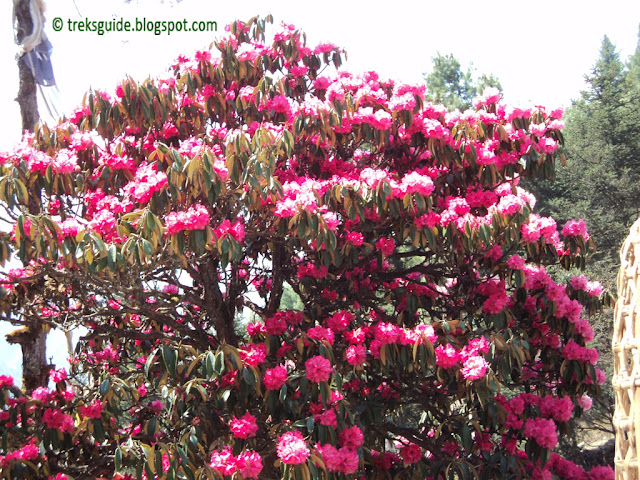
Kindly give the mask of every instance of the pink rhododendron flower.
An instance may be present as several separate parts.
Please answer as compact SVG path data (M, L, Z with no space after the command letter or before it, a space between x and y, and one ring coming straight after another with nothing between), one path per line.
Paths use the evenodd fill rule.
M366 338L370 328L366 327L359 327L352 331L345 331L343 334L346 340L351 344L363 344Z
M393 111L397 111L404 110L413 111L416 106L416 102L414 94L410 93L405 93L404 95L398 96L394 96L389 103L389 108Z
M364 237L361 233L352 231L352 232L347 233L346 238L346 240L355 246L360 246L362 245L364 241Z
M525 423L524 428L524 435L535 440L542 448L552 449L556 446L558 441L556 424L553 420L542 418L528 418Z
M371 453L374 458L375 465L377 469L382 470L389 470L395 463L400 463L400 459L398 455L392 452L379 452L375 450L372 450Z
M76 219L72 218L68 218L59 225L63 236L64 237L72 236L71 237L75 238L79 232L84 230L84 226L79 223Z
M447 369L456 366L459 360L459 352L450 344L445 345L447 346L439 345L435 348L436 364L441 367Z
M37 459L40 455L38 446L34 444L32 439L31 443L24 445L21 449L8 453L3 459L0 455L0 465L5 466L9 464L12 460L17 459L21 461L32 461Z
M594 365L597 361L599 356L597 350L592 348L584 347L580 346L572 339L563 347L562 353L565 358L569 360L577 360L584 363L588 363Z
M60 149L57 154L53 164L53 169L55 173L64 174L70 174L74 172L78 167L77 163L78 159L75 153L69 150L65 149Z
M237 456L235 464L237 469L244 479L258 479L263 468L262 459L259 453L251 451L244 451Z
M266 357L267 351L267 346L263 343L255 344L251 343L239 349L239 355L243 362L247 365L254 366L258 366L264 363Z
M0 388L9 387L13 387L14 385L14 378L9 375L0 375Z
M516 254L514 254L509 258L508 263L509 268L510 268L514 270L521 270L523 269L525 265L525 261L523 258Z
M127 170L131 172L135 170L135 163L133 159L126 154L122 155L116 155L108 153L103 153L99 159L99 163L101 166L108 167L113 170Z
M316 326L309 329L307 333L310 339L318 341L325 341L332 345L334 342L334 333L331 329L320 326Z
M256 45L248 43L242 43L238 48L236 53L239 61L247 61L255 64L256 59L260 56L261 45Z
M586 292L593 296L598 297L601 295L604 290L604 287L597 281L589 281L588 283L587 281Z
M337 430L337 419L335 410L332 408L324 411L320 414L314 416L314 420L318 423L325 426L330 426Z
M266 333L266 328L264 324L259 322L255 322L257 323L249 323L247 326L247 332L249 336L252 336Z
M214 469L219 471L223 475L233 475L236 471L236 459L233 454L231 446L225 446L222 451L214 451L211 456L209 465Z
M555 397L551 395L547 395L543 397L537 397L537 402L536 404L540 410L541 415L554 419L559 422L565 422L569 421L573 413L574 405L570 398L567 396L559 397Z
M326 42L324 42L319 44L312 50L316 54L329 53L334 51L335 50L339 51L339 48L332 43Z
M164 284L162 291L167 294L172 295L173 295L177 294L179 290L177 285L169 284L165 285Z
M199 204L192 206L186 211L176 212L172 212L167 215L165 222L168 234L175 234L181 231L190 230L203 230L210 222L210 218L207 209L202 205Z
M395 249L395 241L391 238L380 238L376 243L376 247L384 254L382 255L388 256L394 253Z
M402 329L397 325L392 323L386 322L381 322L374 326L374 330L375 339L379 341L383 345L396 343L402 331Z
M477 356L470 356L464 361L463 366L460 371L464 378L471 381L479 379L484 377L488 369L488 365L486 361L483 357Z
M279 437L277 448L277 454L284 464L295 465L305 463L307 459L310 455L310 451L304 439L299 431L295 430L295 431L288 432Z
M137 168L135 175L134 180L124 187L125 193L132 199L142 204L148 203L154 193L159 192L167 185L167 175L163 172L158 172L156 164L144 163Z
M359 462L359 457L356 451L345 447L338 449L330 444L324 444L326 445L317 444L316 449L320 454L328 471L342 473L347 475L351 475L357 470Z
M509 301L509 297L506 293L504 281L490 280L477 286L477 290L480 294L488 297L483 304L483 312L490 314L496 314L501 312L506 306Z
M347 348L346 353L346 358L348 363L353 366L358 365L362 365L366 360L366 348L361 344L357 344L355 345L351 345Z
M422 324L418 324L414 330L417 335L423 336L433 343L437 342L437 335L435 334L435 330L432 325Z
M404 176L399 184L393 180L391 183L393 194L396 198L403 198L405 195L410 194L417 193L424 196L429 196L435 188L433 181L429 175L425 175L416 171L414 171Z
M558 148L557 142L553 139L549 137L543 137L538 140L537 146L542 153L550 154L555 152Z
M502 256L503 252L501 247L499 245L495 245L487 252L486 257L494 262L498 262Z
M355 315L348 311L338 311L326 320L327 327L334 332L339 333L345 331L350 323L355 319Z
M297 273L298 278L302 280L304 277L309 276L315 278L322 278L326 276L328 272L328 268L323 266L317 267L312 264L305 265L299 265Z
M422 451L420 447L414 443L410 442L406 444L402 444L400 451L400 454L402 458L407 465L413 464L419 461L422 457Z
M288 329L288 325L284 317L277 314L271 317L270 317L265 320L265 329L267 334L272 335L281 335L285 333Z
M310 358L305 362L306 376L310 381L318 383L327 381L333 371L333 367L328 359L320 355L317 355Z
M561 234L566 237L567 236L582 236L587 241L590 237L587 231L586 223L583 219L575 220L572 219L566 223L562 229Z
M102 210L96 214L89 224L89 228L94 231L101 234L106 239L110 239L116 234L115 230L117 221L113 213L107 210Z
M355 425L345 429L337 435L342 446L355 450L361 447L364 441L364 436L361 429Z
M38 387L32 392L31 397L35 400L37 400L43 403L48 403L53 397L54 393L49 390L48 388L44 387Z
M588 474L589 476L589 480L614 480L615 476L615 472L612 467L608 465L598 466L594 467L590 470ZM564 478L569 478L568 476Z
M216 237L221 238L227 235L233 238L237 242L242 243L246 235L243 222L239 220L232 223L228 220L224 220L214 231Z
M59 410L55 409L47 408L42 417L42 422L49 428L53 429L57 429L63 432L68 433L72 432L75 426L72 418L70 415L66 414Z
M588 477L582 468L569 460L561 458L557 453L553 453L549 461L545 466L545 470L541 473L547 472L550 476L553 471L558 477L565 479L586 480L589 478Z
M286 381L288 377L287 368L281 365L280 365L271 369L267 369L263 377L263 381L266 389L269 390L279 390Z
M576 402L583 410L583 411L587 411L591 409L592 405L592 400L590 396L587 395L583 395L577 399Z
M85 417L95 419L100 419L102 416L102 412L104 405L100 400L96 399L88 406L80 407L80 414Z
M256 422L256 418L248 412L240 418L233 417L229 423L229 427L232 432L236 438L244 439L254 437L258 430L258 426Z
M490 344L488 340L484 337L479 337L470 340L468 344L464 348L464 352L468 355L487 354L490 348Z
M523 224L521 228L521 233L524 240L530 243L535 243L542 237L548 243L554 245L558 243L559 239L556 222L552 218L546 217L541 217L536 214L531 214L529 217L529 224Z

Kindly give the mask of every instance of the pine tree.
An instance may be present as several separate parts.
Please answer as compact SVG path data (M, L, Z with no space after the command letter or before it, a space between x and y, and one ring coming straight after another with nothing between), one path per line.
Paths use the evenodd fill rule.
M534 191L538 200L538 206L545 215L552 215L560 223L577 217L585 219L598 250L586 270L589 277L598 280L614 291L619 267L619 250L633 223L640 214L640 43L635 53L625 65L611 40L607 36L602 41L599 57L590 73L585 76L589 86L566 112L564 134L566 150L566 166L557 168L555 182L536 183L527 187ZM593 344L600 352L600 359L610 377L613 368L610 347L610 337L613 326L613 313L609 311L591 318L596 337ZM613 399L611 389L607 386L600 401L588 416L588 429L611 430L610 421L613 411Z
M460 62L451 54L443 55L439 54L432 58L433 71L425 76L427 87L427 99L437 103L441 103L451 109L465 110L471 107L473 99L488 87L495 87L501 90L500 81L493 75L482 74L479 78L475 80L473 69L470 67L463 71Z
M555 184L534 186L540 205L545 212L563 221L577 217L585 218L598 248L592 270L610 287L614 287L618 261L618 251L631 225L640 213L640 85L640 79L636 73L640 64L640 47L626 66L621 60L615 46L606 36L602 43L599 57L593 69L586 77L589 86L567 111L565 118L566 126L565 131L567 166L557 170Z

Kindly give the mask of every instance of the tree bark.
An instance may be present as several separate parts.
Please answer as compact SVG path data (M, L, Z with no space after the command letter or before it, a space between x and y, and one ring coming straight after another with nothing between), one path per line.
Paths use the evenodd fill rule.
M16 100L20 106L22 121L22 132L27 131L33 132L39 119L37 103L37 98L36 83L30 68L21 58L18 58L19 80L19 85L18 94ZM15 17L17 21L16 32L16 38L18 45L22 42L24 38L30 35L33 29L33 22L30 11L30 0L19 0L14 5Z
M25 392L31 392L37 388L43 386L47 386L50 367L46 361L46 335L41 325L33 327L25 327L17 330L6 335L7 343L20 344L23 356L22 369L22 387Z
M46 358L46 334L39 320L35 325L20 329L6 336L10 343L20 344L23 356L22 368L23 376L23 391L30 392L41 386L47 386L49 367ZM22 58L18 56L19 86L16 100L20 107L22 122L22 134L26 131L33 132L39 119L36 84L35 79L30 68ZM17 24L15 34L18 45L32 33L34 25L30 9L30 0L16 0L14 4L14 12Z

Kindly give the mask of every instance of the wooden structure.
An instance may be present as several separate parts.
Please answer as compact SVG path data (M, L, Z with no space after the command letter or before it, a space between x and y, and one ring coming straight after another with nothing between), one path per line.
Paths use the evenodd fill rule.
M615 460L616 480L640 480L639 450L640 446L640 218L631 228L630 233L621 250L621 265L617 280L618 298L616 305L612 346L614 359L614 373L612 381L615 396L614 427L616 435Z

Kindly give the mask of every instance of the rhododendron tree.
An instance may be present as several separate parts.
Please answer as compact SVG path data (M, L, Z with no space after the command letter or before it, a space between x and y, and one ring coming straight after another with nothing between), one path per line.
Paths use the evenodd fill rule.
M233 23L214 49L179 58L166 78L138 83L126 78L112 94L91 91L80 109L54 126L41 126L2 158L0 200L11 231L1 237L2 259L14 256L23 264L3 275L1 308L5 319L23 325L35 319L47 326L82 332L67 370L52 370L50 387L21 392L9 377L0 376L0 466L4 478L369 478L545 478L606 478L612 471L604 466L590 473L552 453L560 436L567 435L603 382L587 316L610 302L608 294L582 276L558 284L552 269L583 267L593 247L579 219L564 227L534 213L535 198L518 185L521 177L551 177L562 147L561 110L509 108L490 90L463 114L424 101L424 88L338 70L344 53L331 43L308 47L301 32L285 24L266 42L264 19ZM284 292L299 297L300 310L283 307Z

